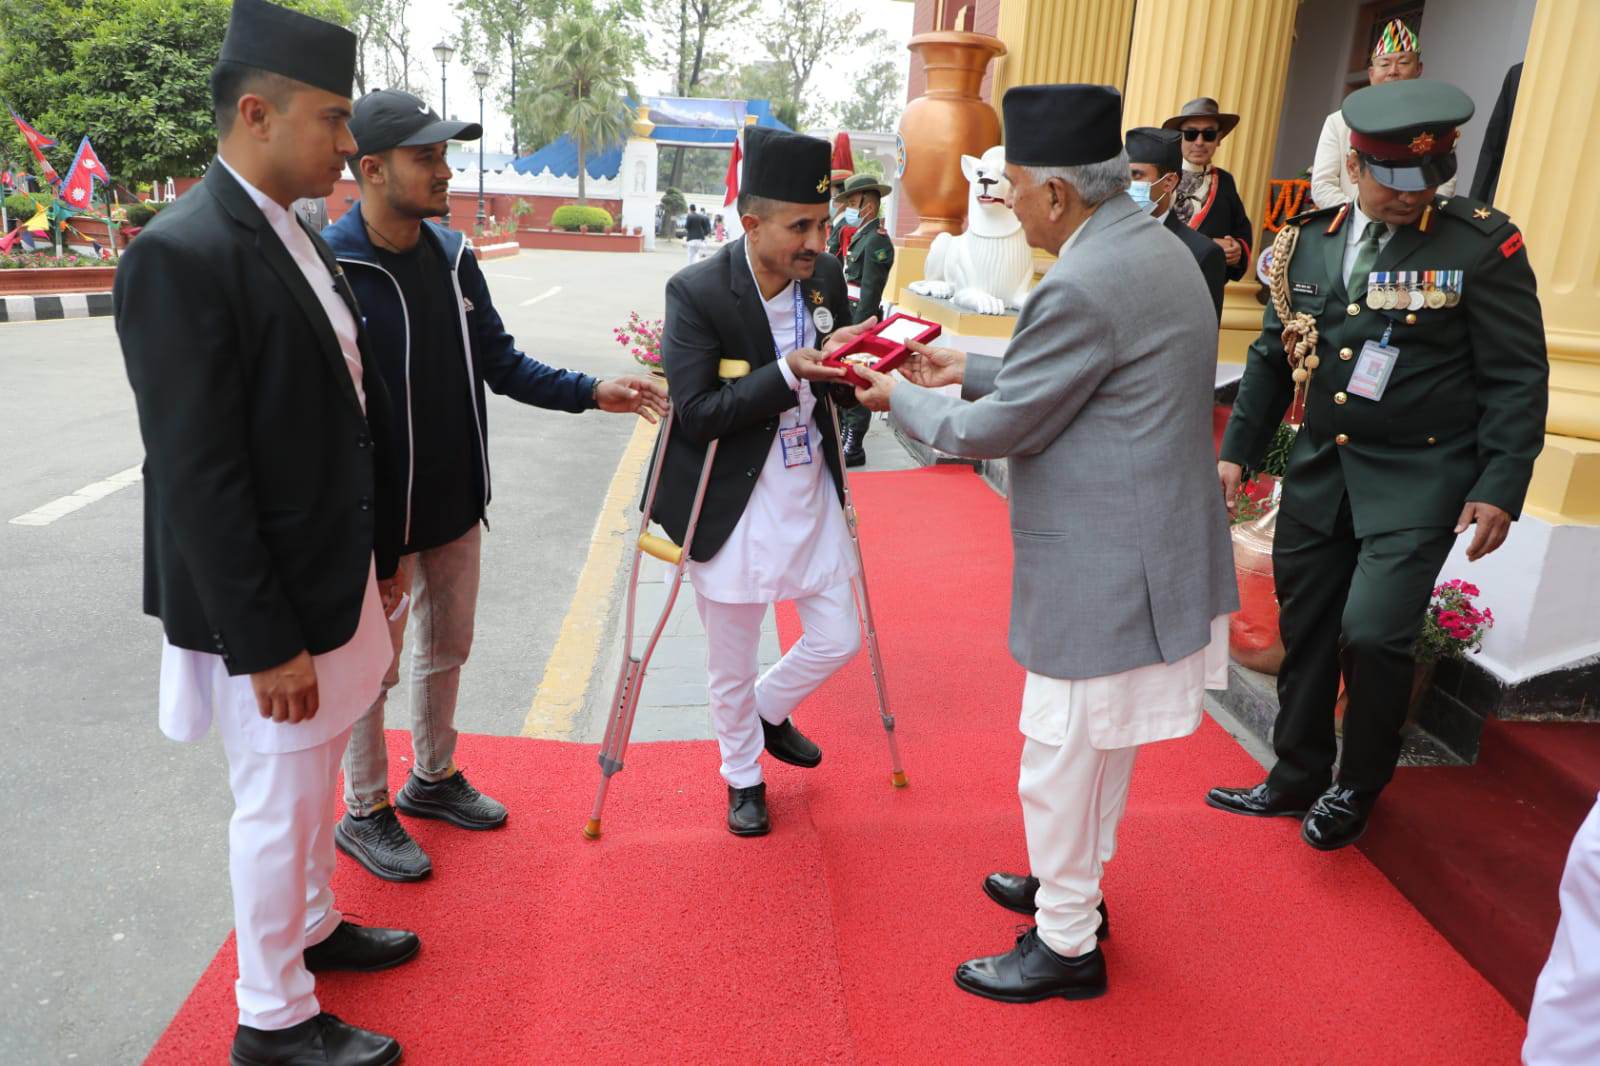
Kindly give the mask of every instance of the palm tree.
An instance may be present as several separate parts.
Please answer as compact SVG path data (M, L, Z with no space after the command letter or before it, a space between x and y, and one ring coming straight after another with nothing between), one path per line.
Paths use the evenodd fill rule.
M566 133L577 142L579 203L586 203L586 158L591 149L603 150L625 139L636 114L628 101L637 96L630 82L640 47L638 40L618 17L602 13L582 12L561 17L551 27L533 67L532 85L524 115L543 143L550 143Z

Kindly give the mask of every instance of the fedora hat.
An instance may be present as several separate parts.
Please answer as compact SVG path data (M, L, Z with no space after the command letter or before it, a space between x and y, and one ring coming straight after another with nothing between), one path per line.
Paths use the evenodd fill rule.
M1191 118L1215 118L1218 123L1218 140L1225 138L1239 122L1239 115L1221 112L1216 99L1208 97L1199 97L1185 103L1179 113L1162 123L1162 128L1175 130L1181 128L1182 123Z
M887 185L880 182L870 174L857 174L848 178L843 185L842 196L849 196L864 192L875 192L881 197L887 197L892 193L892 189Z

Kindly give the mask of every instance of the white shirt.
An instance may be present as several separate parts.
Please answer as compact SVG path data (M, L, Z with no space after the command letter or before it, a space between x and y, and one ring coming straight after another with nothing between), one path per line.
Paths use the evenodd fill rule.
M794 282L763 302L782 374L798 397L798 407L785 410L778 418L780 429L773 442L744 511L728 540L711 560L689 563L688 573L697 595L722 603L769 603L815 595L855 578L858 566L843 513L823 455L815 413L816 399L808 383L797 378L787 364L786 355L795 349L794 296L799 283ZM785 467L781 430L804 425L812 458L809 464ZM810 316L802 313L801 346L813 346L817 335Z
M1356 202L1351 201L1349 213L1344 224L1345 243L1341 269L1345 282L1346 290L1350 291L1351 281L1350 274L1370 220L1361 210ZM1391 225L1386 225L1384 234L1379 238L1379 249L1381 253L1393 236L1395 227Z
M394 655L378 591L374 565L371 561L357 632L344 646L313 658L318 684L320 709L313 718L296 724L276 723L260 715L249 675L229 676L220 655L175 647L163 637L158 720L164 734L178 741L199 741L214 720L227 743L263 753L299 751L325 743L342 733L371 706ZM355 319L334 288L334 279L290 211L260 192L219 156L219 161L257 205L304 275L329 317L363 411L366 407Z
M1350 147L1350 130L1339 110L1327 115L1320 135L1311 171L1311 197L1317 207L1324 208L1355 201L1357 188L1350 180L1346 163ZM1438 187L1438 195L1453 195L1457 181L1453 178Z

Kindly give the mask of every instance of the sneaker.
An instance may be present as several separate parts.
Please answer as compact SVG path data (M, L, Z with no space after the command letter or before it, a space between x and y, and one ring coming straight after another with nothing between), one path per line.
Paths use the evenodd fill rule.
M347 813L335 827L334 835L337 848L354 859L371 873L381 879L394 882L414 882L428 877L432 871L431 861L398 820L393 808L386 805L364 818Z
M421 779L413 772L395 798L395 804L401 812L411 816L443 820L464 829L475 830L494 829L504 824L508 815L507 809L497 801L481 793L469 783L460 770L439 782L428 782Z

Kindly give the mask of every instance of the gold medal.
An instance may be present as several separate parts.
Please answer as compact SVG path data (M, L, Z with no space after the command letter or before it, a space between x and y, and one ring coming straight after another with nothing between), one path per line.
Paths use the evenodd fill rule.
M1447 298L1443 290L1429 285L1424 294L1426 308L1437 310L1446 307Z
M1366 305L1369 309L1378 310L1382 309L1383 305L1383 295L1381 286L1373 286L1368 289L1365 298Z

